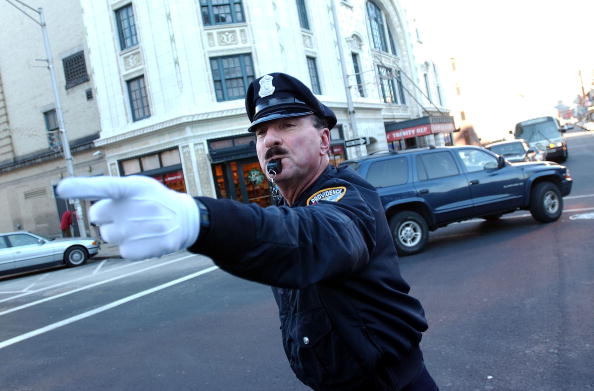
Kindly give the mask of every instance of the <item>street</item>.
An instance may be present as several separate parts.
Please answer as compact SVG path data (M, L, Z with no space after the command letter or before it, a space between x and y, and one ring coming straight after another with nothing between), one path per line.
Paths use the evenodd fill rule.
M80 268L54 270L0 280L0 390L223 390L228 391L307 390L292 373L283 352L275 303L268 287L236 278L218 269L205 257L182 252L139 262L117 259L95 260ZM594 241L594 183L591 178L594 158L594 132L568 133L569 157L567 164L574 179L573 191L564 200L564 213L559 221L549 224L538 224L527 211L520 211L493 222L477 220L453 224L432 233L426 251L400 260L402 273L425 308L430 327L422 342L426 365L442 390L594 390Z

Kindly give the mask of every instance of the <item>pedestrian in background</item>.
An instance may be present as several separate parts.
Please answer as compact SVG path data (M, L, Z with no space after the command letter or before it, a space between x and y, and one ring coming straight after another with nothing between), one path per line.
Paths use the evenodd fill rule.
M261 167L278 188L277 205L263 208L255 204L243 204L229 199L195 198L169 190L153 179L137 176L121 178L106 177L65 179L58 185L58 195L67 198L101 199L90 210L91 220L99 225L104 240L119 245L122 257L136 259L158 256L182 249L209 256L220 268L240 277L270 285L279 309L283 346L291 367L298 378L314 390L337 391L423 391L438 390L425 366L419 343L427 325L421 303L409 294L409 287L400 274L395 248L381 202L375 188L348 168L336 168L329 164L330 131L337 121L335 114L318 100L308 88L295 78L281 73L274 73L258 78L249 85L245 102L250 123L249 131L255 133L257 154Z
M63 237L72 237L71 227L72 225L73 217L75 216L75 212L70 209L71 208L69 204L67 204L67 208L61 217L60 227L62 231Z

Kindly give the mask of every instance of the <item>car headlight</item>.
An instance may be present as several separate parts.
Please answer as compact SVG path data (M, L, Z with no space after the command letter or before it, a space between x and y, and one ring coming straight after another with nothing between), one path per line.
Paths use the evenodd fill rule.
M571 178L571 176L569 168L566 168L566 169L563 175L565 179L570 180Z

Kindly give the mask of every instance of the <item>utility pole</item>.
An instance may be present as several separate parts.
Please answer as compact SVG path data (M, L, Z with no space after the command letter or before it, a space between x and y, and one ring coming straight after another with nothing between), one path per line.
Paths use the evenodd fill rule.
M66 163L67 171L69 176L74 176L74 170L73 161L66 129L64 123L63 114L60 96L58 89L53 58L48 35L44 12L42 8L35 9L20 0L14 0L24 7L38 14L39 20L37 20L9 0L5 0L11 5L41 27L47 64L50 75L51 83L55 104L55 109L64 156ZM87 237L80 201L77 199L73 199L76 212L76 217L81 237Z
M335 4L335 0L330 0L335 32L338 46L339 56L345 91L347 102L347 114L350 126L353 132L353 137L358 137L359 135L356 122L354 106L349 85L348 74L346 68L346 62L344 56L342 38L340 30L336 7Z

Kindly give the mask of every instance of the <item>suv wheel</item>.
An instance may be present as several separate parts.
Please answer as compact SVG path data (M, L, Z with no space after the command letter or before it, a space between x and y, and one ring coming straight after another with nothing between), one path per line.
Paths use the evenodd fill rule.
M400 255L410 255L421 251L426 245L428 238L428 227L424 218L418 213L411 211L401 211L390 218L390 226L392 234L397 250Z
M550 182L542 182L537 184L531 195L531 200L530 211L534 219L541 222L551 222L557 220L561 215L563 208L563 201L559 190L557 186Z

